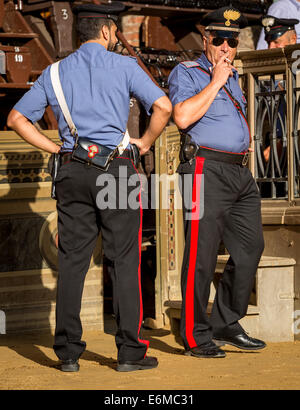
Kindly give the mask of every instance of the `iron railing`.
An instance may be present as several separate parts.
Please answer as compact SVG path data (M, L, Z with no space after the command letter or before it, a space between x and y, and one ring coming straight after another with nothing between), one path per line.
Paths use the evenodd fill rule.
M133 50L150 72L161 88L168 89L168 77L172 69L181 62L187 59L194 60L198 58L201 54L203 50L174 50L158 49L151 47L136 47L132 46ZM119 46L117 52L124 54L128 53L124 46Z
M300 198L299 183L300 174L299 163L299 145L300 75L294 60L299 56L300 45L295 45L280 49L239 52L237 66L241 76L243 87L247 93L248 101L248 118L253 140L252 146L254 153L251 157L250 168L257 182L262 198L287 200L292 204L296 198Z
M288 194L287 146L286 96L286 80L278 81L275 74L271 74L268 80L255 77L255 122L256 126L255 135L255 172L256 180L260 189L262 197L276 198L281 197L285 198Z

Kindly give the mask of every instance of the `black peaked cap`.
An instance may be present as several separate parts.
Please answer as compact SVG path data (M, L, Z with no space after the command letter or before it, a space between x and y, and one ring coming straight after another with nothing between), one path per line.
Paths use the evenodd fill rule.
M120 13L126 9L123 3L115 1L111 3L98 5L94 4L85 4L79 5L73 8L73 13L77 15L79 19L84 17L91 18L107 18L111 19L116 22L118 19Z
M265 37L266 41L273 41L280 37L285 33L290 30L294 30L296 25L299 23L299 19L291 19L279 18L269 15L267 15L262 18L262 24L264 28Z
M246 17L244 17L240 11L233 7L229 6L227 7L223 7L206 14L200 22L208 30L213 30L232 31L239 32L240 30L248 25L248 21Z

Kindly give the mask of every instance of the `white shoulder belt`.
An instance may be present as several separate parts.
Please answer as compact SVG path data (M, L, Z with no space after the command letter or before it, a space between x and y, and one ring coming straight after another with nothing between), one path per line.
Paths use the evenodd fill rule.
M57 99L66 121L70 129L72 135L75 139L75 144L77 144L78 136L77 129L73 121L65 99L65 97L63 92L59 75L59 60L51 65L50 70L50 76L53 88ZM130 136L127 128L123 138L123 139L117 147L120 155L122 154L128 145Z

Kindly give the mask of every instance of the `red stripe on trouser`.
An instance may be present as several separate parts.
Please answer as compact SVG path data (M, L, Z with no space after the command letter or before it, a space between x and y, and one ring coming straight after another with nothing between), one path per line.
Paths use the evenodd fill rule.
M141 196L142 182L140 178L139 173L131 159L124 157L124 160L125 159L129 159L131 162L135 170L139 177L140 183L141 188L140 189L139 195L140 215L140 224L138 236L139 256L138 276L139 286L140 317L139 319L138 334L138 336L140 332L143 319L143 302L142 298L141 277L141 258L142 236L142 228L143 214L142 201ZM146 345L146 351L144 357L146 356L148 348L149 348L149 341L145 340L143 340L138 337L138 341ZM123 157L120 156L119 158L123 158Z
M140 306L140 315L138 331L138 335L139 335L141 328L143 317L143 302L142 298L141 277L141 256L142 236L142 222L143 212L141 196L141 189L139 193L140 214L140 219L139 236L138 240L139 244L139 261L138 274L139 286ZM138 341L144 344L146 344L146 351L144 357L146 356L149 345L149 341L138 338ZM140 179L141 187L142 189L142 184ZM137 171L138 175L140 174Z
M196 161L194 175L192 195L192 203L193 207L192 212L191 227L190 250L187 279L185 299L185 317L186 339L190 348L197 346L193 336L194 324L194 297L195 275L196 261L197 257L199 224L200 212L200 194L202 177L196 177L202 174L205 159L201 157L196 157Z

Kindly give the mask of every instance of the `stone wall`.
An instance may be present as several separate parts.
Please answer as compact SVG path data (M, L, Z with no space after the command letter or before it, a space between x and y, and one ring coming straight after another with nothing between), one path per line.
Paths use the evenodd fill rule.
M34 331L53 331L55 326L55 307L57 275L57 251L56 244L57 224L56 201L50 198L51 179L47 169L49 154L34 148L24 141L13 132L0 132L0 308L6 320L5 327L7 333L20 333ZM92 328L103 329L103 303L101 238L95 250L85 282L82 304L82 312L81 316L84 329ZM57 131L43 131L53 140L58 141Z

